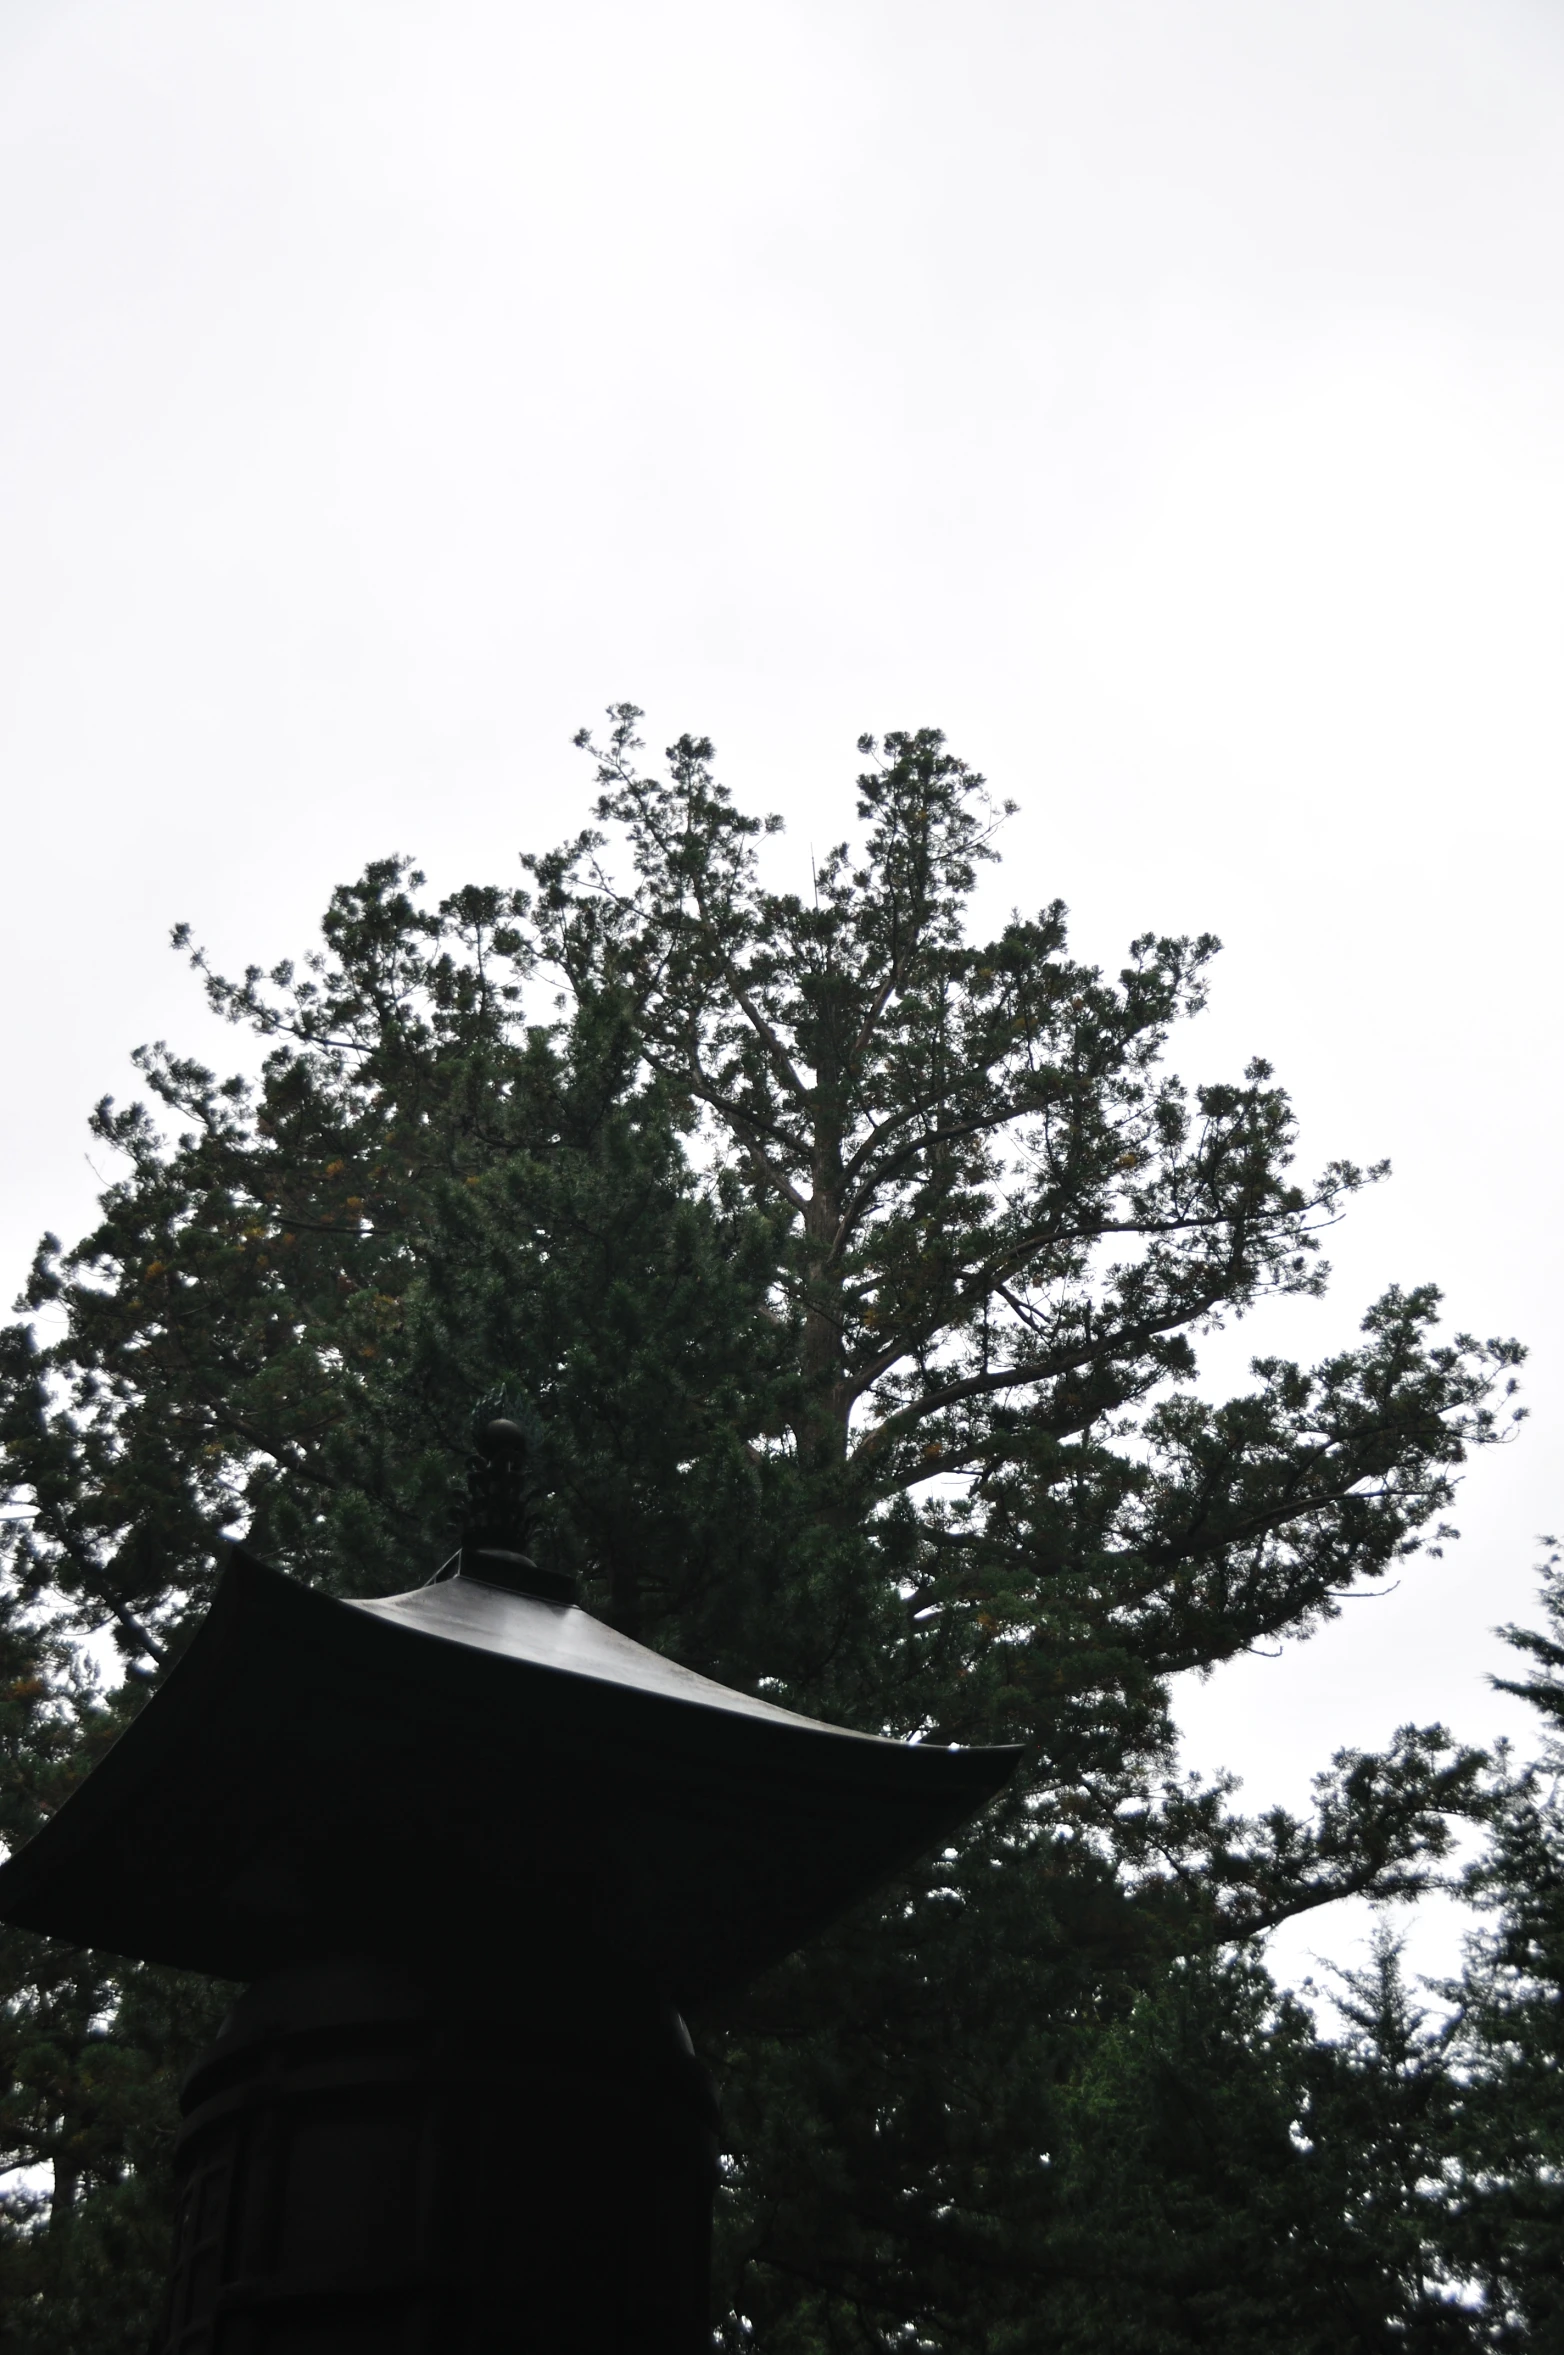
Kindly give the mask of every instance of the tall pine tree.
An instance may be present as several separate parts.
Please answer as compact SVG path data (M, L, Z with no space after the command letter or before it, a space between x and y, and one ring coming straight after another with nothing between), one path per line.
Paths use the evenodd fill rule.
M807 896L768 888L756 856L767 822L739 811L695 738L646 775L626 707L600 756L598 829L530 862L532 895L473 887L431 910L397 861L337 894L310 962L206 983L212 1004L263 1042L258 1078L226 1081L159 1048L140 1060L157 1111L100 1105L94 1129L126 1158L94 1232L69 1253L46 1241L28 1295L50 1328L13 1327L0 1364L12 1609L56 1798L106 1722L154 1683L207 1597L221 1533L239 1528L294 1574L345 1592L396 1591L433 1569L456 1513L473 1401L502 1384L535 1402L548 1459L548 1544L615 1623L707 1672L845 1722L924 1740L1023 1740L1028 1764L993 1818L698 2030L723 2072L732 2149L719 2210L725 2339L771 2350L1030 2347L1043 2311L1062 2344L1120 2344L1081 2283L1127 2226L1093 2115L1147 2185L1148 2086L1240 2050L1276 2197L1250 2224L1243 2329L1264 2335L1265 2246L1320 2208L1289 2141L1296 2037L1220 1950L1342 1892L1414 1890L1444 1854L1447 1815L1475 1804L1478 1761L1429 1728L1329 1771L1315 1821L1237 1818L1228 1791L1173 1780L1169 1677L1316 1624L1436 1527L1465 1451L1498 1438L1517 1346L1437 1337L1434 1290L1390 1291L1366 1313L1360 1344L1311 1369L1266 1357L1245 1392L1215 1407L1197 1393L1198 1339L1214 1319L1323 1283L1314 1230L1372 1175L1342 1161L1299 1183L1288 1103L1266 1065L1190 1093L1163 1068L1169 1032L1198 1010L1214 942L1143 938L1115 978L1071 959L1059 905L976 943L967 916L993 818L981 782L929 732L863 745L860 849L832 851ZM76 1957L98 1975L88 2026L137 2084L141 2137L96 2133L96 2067L66 2034L17 2065L38 2096L12 2147L49 2164L85 2251L145 2192L167 2111L174 1996L132 1969ZM1321 2258L1275 2289L1276 2344L1337 2347L1359 2243L1320 2231ZM1239 2174L1217 2160L1190 2196L1212 2267L1244 2232ZM125 1689L76 1712L62 1630L119 1644ZM13 1944L8 2016L19 2039L52 1960ZM1209 2345L1209 2309L1170 2290L1157 2345Z

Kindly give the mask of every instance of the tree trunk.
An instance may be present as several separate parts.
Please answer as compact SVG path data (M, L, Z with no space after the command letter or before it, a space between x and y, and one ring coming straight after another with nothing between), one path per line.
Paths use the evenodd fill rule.
M51 2235L62 2234L68 2230L73 2218L80 2178L80 2166L78 2160L57 2152L53 2160L53 2185L48 2228Z

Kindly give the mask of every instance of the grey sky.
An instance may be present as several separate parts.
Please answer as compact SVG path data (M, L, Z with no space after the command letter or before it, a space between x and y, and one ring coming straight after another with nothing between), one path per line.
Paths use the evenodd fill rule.
M1136 929L1215 928L1227 942L1213 1010L1180 1059L1202 1076L1266 1051L1299 1097L1306 1157L1393 1155L1396 1181L1341 1232L1334 1301L1223 1348L1328 1346L1387 1279L1440 1278L1458 1323L1533 1340L1528 1435L1468 1483L1461 1548L1279 1663L1246 1663L1190 1697L1192 1754L1245 1770L1251 1798L1298 1796L1330 1748L1441 1713L1477 1736L1507 1721L1483 1688L1494 1621L1528 1609L1533 1532L1563 1518L1555 1043L1564 357L1564 34L1556 11L1499 0L967 0L966 6L482 0L4 0L0 8L0 740L8 863L0 1257L14 1282L40 1226L79 1227L93 1195L80 1118L153 1034L221 1054L164 939L179 917L232 963L301 948L329 887L387 848L416 849L437 881L498 877L580 817L586 779L568 737L612 697L645 703L655 738L706 728L737 791L783 809L796 858L843 829L857 731L934 721L1020 803L999 888L1007 900L1068 899L1080 948L1113 958Z

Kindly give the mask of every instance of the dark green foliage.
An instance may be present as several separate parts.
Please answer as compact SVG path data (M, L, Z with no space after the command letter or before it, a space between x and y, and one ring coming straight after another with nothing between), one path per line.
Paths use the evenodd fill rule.
M1450 2013L1418 2004L1405 1980L1399 1941L1380 1923L1366 1968L1335 1974L1342 2031L1335 2042L1315 2045L1305 2059L1311 2099L1301 2121L1313 2170L1331 2210L1345 2218L1357 2258L1350 2293L1367 2342L1435 2350L1485 2344L1485 2317L1469 2298L1470 2280L1451 2261L1448 2235L1452 2162L1461 2100L1460 2072L1451 2064L1456 2025Z
M597 870L598 834L535 862L542 948L578 994L620 993L652 1068L698 1110L723 1183L773 1227L789 1345L788 1442L818 1527L843 1531L851 1564L828 1628L858 1649L814 1676L878 1719L899 1684L898 1722L942 1739L1011 1733L1082 1766L1084 1741L1113 1773L1162 1743L1161 1677L1327 1615L1337 1590L1386 1569L1449 1500L1448 1468L1496 1430L1488 1396L1513 1344L1428 1346L1437 1295L1391 1291L1365 1319L1365 1346L1314 1371L1264 1360L1255 1392L1213 1410L1187 1389L1205 1320L1322 1284L1315 1230L1367 1177L1340 1161L1308 1187L1293 1180L1290 1107L1260 1062L1239 1083L1189 1091L1159 1068L1170 1026L1198 1009L1214 942L1143 938L1116 982L1068 959L1061 907L969 946L962 917L986 843L983 785L932 734L891 738L859 784L865 851L828 853L809 901L762 888L752 843L761 830L711 778L707 744L681 739L665 781L641 776L628 709L600 763L600 818L622 828L638 881L618 891ZM866 1577L856 1557L866 1537L883 1567Z
M1417 2046L1415 2023L1393 2048L1361 2014L1342 2045L1319 2045L1310 2018L1247 1959L1195 1956L1178 1965L1096 2040L1071 2086L1051 2164L1059 2210L1046 2244L1059 2269L1049 2286L1050 2334L1057 2342L1133 2352L1198 2348L1323 2350L1462 2347L1470 2343L1460 2308L1423 2284L1425 2233L1417 2188L1432 2143L1398 2069ZM1437 2047L1429 2046L1428 2083L1440 2084Z
M255 1081L224 1081L159 1047L139 1059L159 1113L100 1105L94 1128L127 1164L83 1245L41 1250L28 1300L49 1322L5 1337L0 1412L11 1490L11 1625L40 1697L11 1767L39 1806L77 1770L104 1711L73 1687L69 1637L111 1629L128 1668L110 1711L132 1707L209 1593L218 1535L236 1527L298 1575L348 1592L395 1591L429 1574L459 1525L474 1404L497 1391L532 1402L546 1495L538 1544L616 1624L714 1674L856 1725L938 1740L1022 1739L1028 1762L1007 1804L954 1851L698 2029L724 2072L733 2152L721 2223L727 2342L770 2350L1437 2346L1444 2323L1306 2120L1350 2113L1300 2020L1226 1944L1347 1891L1415 1891L1445 1853L1447 1817L1479 1806L1479 1759L1414 1728L1383 1758L1339 1758L1312 1821L1236 1818L1227 1792L1171 1781L1167 1678L1317 1622L1437 1527L1464 1451L1497 1438L1516 1345L1437 1339L1433 1290L1388 1291L1351 1349L1312 1370L1266 1358L1245 1395L1213 1406L1192 1387L1201 1332L1265 1297L1321 1287L1315 1229L1374 1173L1336 1162L1312 1185L1293 1176L1291 1112L1268 1067L1189 1092L1161 1066L1171 1027L1197 1010L1214 941L1142 939L1116 979L1071 960L1058 905L973 946L965 918L990 819L981 783L929 733L864 744L863 849L828 854L808 899L766 888L755 854L767 824L739 813L692 738L648 779L624 709L600 764L599 834L528 862L536 895L469 889L429 911L405 865L383 861L334 898L315 960L206 986L213 1005L264 1043ZM7 2016L24 2085L58 2084L27 2153L80 2168L73 2265L49 2275L23 2203L3 2255L91 2347L120 2344L90 2305L106 2252L149 2281L168 2072L206 1997L133 1971L50 1993L51 1962L13 1943Z
M1273 2347L1298 2355L1360 2355L1409 2347L1434 2355L1487 2343L1443 2267L1442 2169L1451 2147L1454 2098L1443 2035L1409 2008L1392 1950L1345 1992L1346 2034L1328 2043L1249 1955L1198 1950L1154 1973L1105 1969L1080 1886L1059 1877L1051 1917L1034 1890L972 1905L972 1883L991 1862L981 1851L956 1862L905 1916L896 1970L886 1970L883 1927L832 1941L830 1997L803 1964L751 2009L760 2035L738 2035L728 2117L740 2147L765 2150L765 2167L738 2166L721 2213L725 2272L742 2287L727 2346L879 2348L896 2340L880 2317L910 2317L909 2345L1012 2351L1059 2347L1120 2355Z
M143 2355L157 2312L170 2231L166 2186L184 2057L213 2031L227 2000L222 1988L8 1931L0 1943L1 2164L26 2187L7 2193L0 2241L0 2345L13 2355L74 2355L77 2349ZM106 1707L60 1629L22 1612L11 1597L0 1633L0 1729L5 1759L0 1827L8 1847L25 1839L106 1746L138 1695L133 1685Z
M1461 2092L1455 2148L1458 2166L1449 2243L1451 2262L1485 2291L1495 2347L1553 2349L1564 2346L1564 1821L1559 1804L1564 1755L1564 1578L1556 1556L1543 1574L1544 1628L1505 1630L1508 1639L1532 1664L1528 1677L1501 1685L1531 1702L1543 1720L1544 1740L1538 1763L1508 1776L1489 1848L1470 1876L1471 1895L1492 1917L1491 1927L1474 1940L1458 1995Z

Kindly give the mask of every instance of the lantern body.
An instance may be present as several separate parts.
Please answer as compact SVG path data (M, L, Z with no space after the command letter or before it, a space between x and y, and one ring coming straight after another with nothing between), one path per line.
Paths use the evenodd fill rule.
M433 1986L383 1964L351 1959L284 1972L249 1989L187 2080L175 2167L179 2214L164 2355L623 2355L694 2355L708 2347L710 2212L716 2173L716 2109L711 2087L675 2014L628 1987L560 1982L546 2006L468 1982Z

